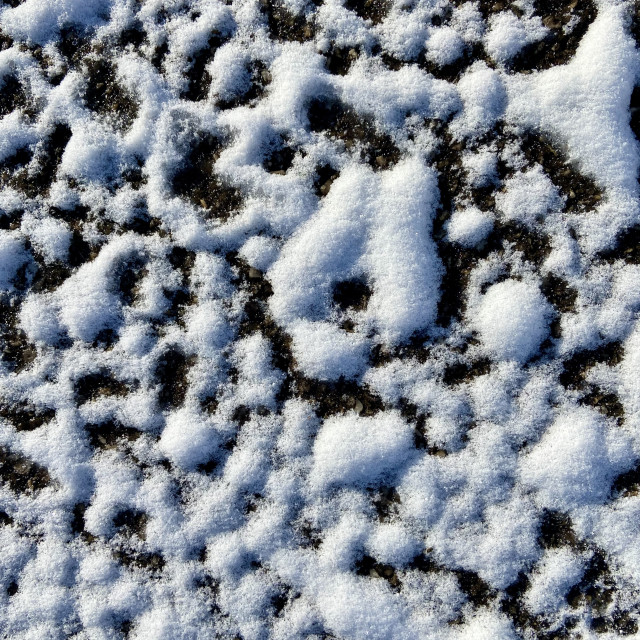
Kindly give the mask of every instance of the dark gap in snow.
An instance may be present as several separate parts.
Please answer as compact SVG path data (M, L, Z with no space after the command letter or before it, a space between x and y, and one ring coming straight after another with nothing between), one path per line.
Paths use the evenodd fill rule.
M514 72L523 72L548 69L554 66L568 63L575 53L581 40L596 17L597 11L595 3L590 0L534 0L535 14L541 17L543 25L550 29L550 33L542 40L526 46L514 59L509 66Z
M538 542L543 549L553 549L565 546L577 547L578 540L574 531L572 522L569 515L561 512L548 509L543 509L540 524Z
M529 163L538 163L560 191L566 199L566 211L573 213L586 212L595 209L602 199L603 194L601 189L597 186L593 179L580 173L567 159L564 153L552 145L546 137L532 132L529 132L522 137L521 147Z
M616 239L614 247L601 252L599 256L606 261L612 263L616 261L621 260L627 263L636 265L640 264L640 225L634 225L619 233Z
M130 442L137 440L140 436L141 432L135 429L123 426L115 420L111 420L106 422L98 424L86 424L85 429L88 435L91 446L96 449L116 449L119 443Z
M382 579L386 580L393 590L397 591L401 589L402 584L398 575L394 567L388 564L379 563L372 557L364 554L361 559L356 562L355 569L356 574L360 576L364 576L375 579Z
M605 631L608 626L613 623L613 618L606 614L615 597L615 588L607 560L603 551L597 548L593 548L585 570L580 582L572 587L567 594L567 601L572 608L586 606L591 615L592 629Z
M196 206L205 210L205 218L209 218L225 220L242 206L242 197L238 190L225 184L214 172L214 164L222 150L222 141L218 138L209 134L202 134L195 142L181 169L177 171L172 180L172 188L177 195L187 199Z
M145 267L146 262L141 256L134 256L121 264L116 274L117 282L117 290L124 305L131 306L136 299L139 286L147 271Z
M84 238L82 234L78 229L74 229L72 235L69 247L68 256L69 265L73 268L78 267L95 258L98 253L94 249Z
M316 175L313 183L315 192L319 197L323 197L328 194L333 183L339 175L338 171L328 164L322 164L316 170Z
M169 51L169 46L167 41L164 41L161 45L156 46L151 56L151 63L160 73L162 70L162 66L165 58Z
M352 47L340 47L332 46L325 54L325 65L330 74L343 76L347 74L352 64L358 59L360 52L358 48Z
M287 145L287 141L279 136L272 144L265 155L263 162L263 166L269 173L281 175L285 175L292 165L296 154L296 150Z
M86 58L83 62L83 71L88 78L84 98L88 108L106 119L110 124L121 130L125 131L130 128L137 116L138 106L132 95L117 82L115 67L112 62L103 57L92 56Z
M413 443L415 448L421 450L425 450L427 454L439 457L446 457L448 454L447 450L439 447L430 442L426 432L426 420L429 415L418 411L418 407L404 399L400 399L399 406L402 417L412 425L414 430L413 437ZM464 442L466 435L460 436Z
M135 19L129 26L118 34L117 44L121 47L125 48L130 45L136 49L137 49L144 43L146 35L141 20Z
M593 349L579 351L571 356L563 362L563 370L559 377L559 381L565 388L572 389L581 389L585 384L585 376L588 370L599 363L603 363L609 366L614 366L620 363L624 356L624 352L622 344L617 341L612 341Z
M126 567L142 569L151 573L156 573L161 572L164 567L165 562L163 556L159 553L149 552L145 552L124 548L120 548L112 552L113 559Z
M313 404L317 415L323 419L331 415L342 414L357 407L360 408L359 416L371 416L383 410L384 406L382 400L364 385L359 385L355 382L341 379L335 382L329 382L309 379L299 375L294 375L295 395Z
M372 291L368 285L363 280L357 279L352 279L339 282L334 286L333 295L333 300L336 305L344 311L351 309L358 311L362 311L366 310Z
M71 129L66 124L58 123L54 127L51 133L46 139L42 149L35 158L36 166L30 171L26 168L17 173L12 179L10 185L26 194L30 198L47 195L52 182L54 180L66 146L72 135Z
M2 79L2 83L0 86L0 117L6 116L17 109L22 109L26 107L28 103L27 97L25 93L22 85L16 75L12 74L6 74Z
M611 492L613 499L623 498L636 496L640 494L640 463L636 463L634 468L616 477L612 485Z
M520 572L516 581L505 589L505 594L500 603L500 608L502 612L509 616L517 628L522 629L531 628L537 630L536 638L540 639L542 637L539 632L541 631L539 621L527 611L522 601L522 597L529 586L529 579L525 573Z
M634 87L631 96L629 109L630 111L630 126L637 140L640 141L640 85Z
M196 255L195 252L187 250L179 246L174 246L167 256L167 258L172 267L180 271L183 279L182 285L187 285L189 277L194 264Z
M17 493L32 493L43 489L51 483L51 479L48 470L27 457L4 446L0 446L0 479L4 483L8 485L11 490Z
M76 205L70 208L61 208L53 206L49 208L49 215L56 219L65 221L73 229L80 231L82 230L83 223L88 222L90 211L91 211L89 207L81 205Z
M8 156L5 160L0 163L0 184L4 186L4 185L8 184L15 171L24 167L29 164L33 157L33 150L28 147L20 147L12 154Z
M0 359L9 366L14 373L18 373L28 367L35 359L37 355L36 346L29 342L27 337L23 330L19 328L18 323L19 304L12 305L7 301L0 301L0 345L2 349Z
M74 385L74 389L75 399L78 404L83 404L92 400L96 400L100 396L108 397L113 396L123 396L127 394L129 390L128 385L116 379L113 374L106 369L100 371L84 375L77 379Z
M491 361L487 358L481 359L469 362L465 361L461 361L447 365L444 371L443 380L445 384L454 386L464 382L468 382L479 376L488 374L491 370Z
M595 408L606 416L615 420L618 425L624 424L624 408L617 394L605 392L596 385L588 385L589 391L579 399L580 404L587 405Z
M476 607L487 606L496 598L497 594L493 588L475 572L461 569L455 569L454 572L458 580L459 587L465 594L471 603Z
M56 44L61 54L65 57L72 68L77 67L85 56L88 55L91 48L91 39L81 32L79 28L73 25L65 25L60 30L60 38Z
M640 4L634 2L635 6L631 10L631 17L630 32L633 38L635 39L637 48L640 48Z
M24 212L21 208L10 212L0 210L0 230L14 230L19 228ZM0 185L4 182L2 174L0 171Z
M133 232L145 236L156 234L160 237L166 236L166 232L161 228L162 222L157 218L151 217L145 207L136 210L132 219L122 225L123 230Z
M376 510L380 522L387 522L392 521L394 517L398 515L398 505L401 502L400 497L394 486L387 487L380 487L372 496L372 503Z
M148 521L148 515L142 511L135 509L125 509L118 512L113 519L113 524L118 532L129 538L136 536L141 540L146 540L146 529Z
M389 0L345 0L344 6L355 13L364 20L370 20L375 25L380 24L386 17L391 7Z
M518 3L507 0L479 0L478 7L484 19L488 19L491 15L505 11L511 11L520 17L522 14L522 10L518 7ZM464 2L461 0L454 0L455 6L460 6Z
M163 409L180 407L183 403L188 389L188 381L187 377L190 369L195 363L196 357L186 355L176 347L172 347L163 353L158 360L155 369L154 374L158 381L160 388L158 395L158 400L160 405Z
M147 176L143 172L142 166L139 165L126 169L122 172L122 177L123 181L137 191L143 186L147 184Z
M207 64L212 60L216 52L228 39L219 33L215 32L210 37L206 46L194 53L188 60L190 66L187 72L188 84L186 91L182 93L181 97L191 101L198 101L206 99L211 81L211 77L206 69Z
M10 403L0 400L0 416L10 422L18 432L27 431L32 431L41 427L53 419L56 413L54 409L48 408L41 408L31 405L26 402L14 403Z
M271 37L280 42L292 41L301 42L305 42L313 39L315 34L315 26L313 20L308 20L303 13L295 14L280 0L260 0L260 5L266 14L269 30Z
M577 291L568 284L566 280L549 272L543 277L540 289L550 303L555 307L557 311L562 313L575 311L575 305L577 298Z
M238 89L234 96L225 100L218 99L215 104L222 110L234 108L247 105L254 106L257 101L262 98L266 90L272 79L271 74L264 62L260 60L254 60L247 65L249 76L249 86L245 89Z
M371 165L374 170L388 169L399 161L401 153L388 135L378 132L370 119L358 115L354 110L335 99L322 99L314 98L310 103L308 109L308 117L311 130L318 133L325 132L332 138L342 140L347 150L359 150L361 159Z
M488 67L495 68L495 63L487 56L481 43L475 43L471 45L465 45L461 55L453 62L443 65L434 62L428 58L424 49L420 53L416 61L419 67L438 79L453 83L457 83L461 77L474 62L479 61L484 61ZM388 54L382 56L383 61L388 68L396 70L408 63L397 60Z
M488 242L501 243L501 244L508 243L516 250L521 252L527 260L539 268L551 251L548 237L540 232L536 232L519 223L511 221L503 222L495 222L494 229L489 238Z

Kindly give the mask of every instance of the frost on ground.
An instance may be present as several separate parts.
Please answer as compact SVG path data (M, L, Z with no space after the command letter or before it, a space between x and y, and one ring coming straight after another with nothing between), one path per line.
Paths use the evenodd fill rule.
M17 639L412 639L475 640L612 638L639 634L640 596L640 8L624 0L519 0L515 2L418 0L3 0L0 11L0 636Z

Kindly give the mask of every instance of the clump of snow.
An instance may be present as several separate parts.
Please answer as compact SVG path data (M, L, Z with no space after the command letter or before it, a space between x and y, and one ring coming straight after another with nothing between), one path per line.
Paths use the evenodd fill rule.
M523 49L527 45L542 39L547 35L548 31L542 22L539 16L524 16L520 18L510 11L504 11L489 17L489 29L484 38L484 44L487 52L497 63L506 63Z
M432 30L427 41L427 55L428 59L440 66L445 66L452 63L461 56L464 48L464 41L457 31L451 27L446 26L438 28Z
M510 279L490 286L477 303L471 322L478 332L481 340L487 351L500 360L514 360L518 362L524 362L534 355L548 334L551 308L535 283Z
M502 77L498 72L490 68L483 62L475 62L464 74L457 86L463 104L463 108L455 117L450 128L454 134L461 137L473 135L478 137L490 129L502 114L507 105L507 96Z
M548 614L554 612L565 603L565 597L569 589L581 579L585 566L585 560L571 550L566 548L548 550L535 568L531 582L525 596L525 600L529 609L535 614Z
M469 247L474 246L486 238L493 226L493 222L490 216L476 207L469 207L465 209L456 210L449 221L447 229L448 236L451 241Z
M523 457L521 465L521 476L524 483L537 491L537 500L545 507L561 511L574 509L584 504L596 504L605 500L609 493L610 484L614 477L628 468L634 458L625 434L611 432L603 418L591 409L585 408L575 408L560 415L548 428L539 442Z
M313 485L321 488L327 485L380 483L403 464L411 454L412 429L397 413L387 412L368 418L360 417L354 414L326 419L316 438L313 451L313 465L311 479Z
M463 167L467 173L471 185L475 187L486 187L493 183L497 178L497 156L490 148L482 148L475 153L467 152L464 154L462 159Z
M347 332L338 328L334 324L327 322L310 322L302 320L291 325L290 330L292 338L292 350L298 366L304 374L312 378L323 380L334 380L341 377L350 378L359 377L367 365L369 346L367 341L363 336Z
M517 174L504 181L504 191L498 194L496 198L496 207L506 219L520 222L526 225L531 225L538 220L542 220L546 214L561 205L560 197L557 189L539 166Z

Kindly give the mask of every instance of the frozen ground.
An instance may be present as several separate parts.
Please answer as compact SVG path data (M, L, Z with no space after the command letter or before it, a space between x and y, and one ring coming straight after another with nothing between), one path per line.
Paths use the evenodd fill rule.
M486 640L638 637L640 615L640 71L640 8L632 2L609 0L430 1L426 0L3 0L0 18L0 635L11 640L203 639Z

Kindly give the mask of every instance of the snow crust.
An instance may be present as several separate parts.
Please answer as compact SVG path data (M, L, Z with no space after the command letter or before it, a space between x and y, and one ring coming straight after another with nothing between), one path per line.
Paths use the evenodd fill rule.
M539 637L614 638L621 627L637 635L640 580L640 273L634 241L639 223L640 145L630 126L630 96L640 81L640 52L630 32L631 1L602 0L570 61L524 74L513 69L523 51L553 35L528 0L483 17L484 3L390 2L382 19L359 16L358 2L285 0L278 7L313 24L312 34L290 42L275 36L263 2L207 0L29 0L0 7L1 44L0 92L19 82L28 104L0 117L0 278L3 359L0 366L0 628L5 638L95 640L298 639L503 640ZM136 105L127 127L90 109L84 70L59 50L69 27L92 44L91 55L109 55L115 80ZM527 135L548 139L569 175L583 176L599 192L581 210L559 178L524 144ZM205 166L215 178L199 203L178 190L178 176L198 173L193 148L217 140ZM49 141L60 130L70 133L46 187L34 194L21 185L43 172ZM351 118L347 134L314 125L313 102L339 106ZM195 100L189 98L189 74L216 37L222 42L205 66L210 81ZM204 198L224 199L221 184L240 201L230 215L213 215ZM143 44L119 44L120 33L145 29ZM283 147L295 151L286 169L269 168ZM344 73L329 73L327 59L353 58ZM454 175L460 186L447 204L446 181ZM10 163L26 149L32 158L14 171ZM369 157L371 141L394 150ZM468 63L479 46L487 56ZM332 177L314 185L327 167ZM456 163L441 160L457 149Z

